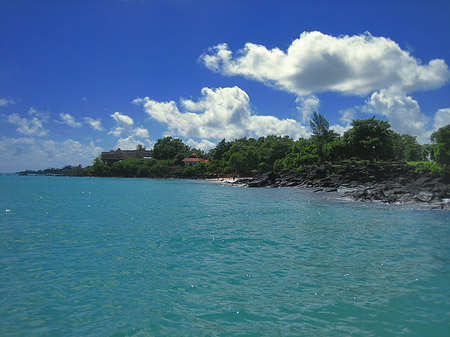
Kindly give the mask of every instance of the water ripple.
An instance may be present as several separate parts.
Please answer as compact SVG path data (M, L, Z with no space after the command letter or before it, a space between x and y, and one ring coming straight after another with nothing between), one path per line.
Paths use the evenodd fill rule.
M449 212L409 209L393 206L350 203L300 189L244 189L202 182L125 179L81 179L34 177L1 177L2 189L8 193L0 195L0 209L12 211L0 213L0 336L95 336L99 335L122 336L166 335L171 336L338 336L446 335L449 330L450 285Z

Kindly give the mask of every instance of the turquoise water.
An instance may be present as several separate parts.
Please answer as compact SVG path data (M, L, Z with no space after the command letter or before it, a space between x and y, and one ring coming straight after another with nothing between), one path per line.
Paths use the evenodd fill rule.
M342 201L336 194L318 194L306 189L255 189L232 187L203 181L0 176L0 336L402 336L450 336L450 212Z

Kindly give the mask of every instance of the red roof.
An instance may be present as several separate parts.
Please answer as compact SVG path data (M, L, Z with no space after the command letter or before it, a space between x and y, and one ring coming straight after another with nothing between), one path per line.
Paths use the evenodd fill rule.
M198 155L194 152L188 157L183 159L182 161L185 162L202 162L209 163L209 160L205 160L205 159L198 158Z
M181 161L186 162L202 162L209 163L209 160L207 160L199 158L193 158L189 157L184 159Z

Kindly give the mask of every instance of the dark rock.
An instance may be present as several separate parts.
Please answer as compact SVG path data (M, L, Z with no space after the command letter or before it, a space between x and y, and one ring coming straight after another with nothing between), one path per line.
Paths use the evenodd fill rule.
M441 182L437 182L439 183L435 184L431 191L433 194L442 199L450 197L450 186Z
M414 197L415 200L422 202L430 202L434 197L433 193L425 191L421 191L416 195Z
M450 202L446 202L450 197L450 185L442 178L420 176L413 167L403 163L374 163L366 162L356 163L342 162L331 165L327 164L319 166L309 166L297 171L284 171L278 175L272 172L263 174L253 179L240 180L238 184L244 184L249 187L312 187L317 188L312 192L337 192L339 187L352 189L343 193L343 197L349 197L355 200L364 201L373 201L391 203L406 203L413 202L428 203L430 207L450 209Z

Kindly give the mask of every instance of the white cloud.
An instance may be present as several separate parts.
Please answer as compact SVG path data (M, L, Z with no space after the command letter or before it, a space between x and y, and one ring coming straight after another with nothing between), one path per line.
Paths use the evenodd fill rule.
M355 118L356 112L354 109L350 108L347 109L346 109L339 111L339 113L341 116L339 120L344 123L347 124L351 124Z
M252 115L248 95L242 90L236 86L232 88L220 88L216 89L202 88L202 96L199 101L195 102L191 100L181 100L181 105L186 112L181 112L174 101L166 102L158 102L147 97L143 99L135 99L133 103L142 105L149 116L161 123L167 124L170 132L183 137L190 137L208 139L233 139L245 136L265 136L270 134L287 135L296 138L308 136L309 132L303 125L292 119L285 119L281 120L272 116L264 116Z
M278 48L268 49L264 46L247 43L244 48L233 55L226 44L222 44L210 49L209 53L203 55L199 58L208 69L227 75L241 75L271 85L299 96L303 96L321 92L336 92L355 95L365 95L375 91L388 88L408 92L438 88L445 84L450 79L450 72L444 60L435 59L424 65L407 51L402 50L396 42L384 37L374 37L367 33L362 35L333 37L316 31L302 33L299 38L293 41L285 53Z
M411 97L404 94L393 92L389 90L381 90L372 94L370 98L366 102L366 111L370 113L374 113L385 116L388 118L393 130L401 134L405 133L417 136L419 142L424 143L428 141L431 131L426 129L429 120L426 116L422 114L418 102Z
M142 146L141 142L137 141L133 136L130 136L126 138L121 138L117 141L116 145L116 149L119 148L123 150L135 150L138 144L141 144Z
M48 157L50 158L54 157L56 159L65 160L72 163L80 158L85 158L92 159L99 155L102 151L102 148L95 146L94 142L90 142L87 146L83 144L78 141L70 139L60 142L52 140L43 140L39 143L42 145L42 151L46 152Z
M7 98L0 98L0 107L9 105L11 104L15 104L15 101L11 99Z
M55 121L62 124L66 124L74 128L77 128L82 126L82 124L81 122L77 122L74 117L67 113L60 113L59 115L61 119L61 121Z
M330 130L332 130L342 136L346 131L350 130L352 126L350 124L342 125L337 124L330 126Z
M148 130L144 128L139 128L139 127L134 130L134 133L137 138L138 137L145 138L149 138L149 134Z
M100 131L104 130L102 126L101 125L101 120L99 119L95 120L95 119L89 117L85 117L84 119L85 123L89 124L94 130Z
M31 137L11 138L7 138L3 137L0 141L0 151L5 151L2 156L6 154L20 155L22 154L25 147L32 145L35 143L35 139ZM5 171L0 171L0 172L4 172Z
M295 102L299 104L300 105L296 108L300 113L302 117L302 122L305 123L309 123L310 117L313 113L314 111L318 111L319 105L320 105L320 101L318 97L314 95L309 95L311 96L303 97L298 97Z
M402 50L396 42L384 37L375 37L367 33L360 35L335 37L315 31L302 33L285 51L278 48L268 49L264 46L251 43L247 43L242 50L232 53L226 44L217 45L201 56L200 61L209 69L228 76L239 75L297 95L298 110L301 114L303 123L307 122L313 109L317 110L320 100L312 94L324 92L335 92L347 95L369 95L363 111L384 116L388 119L394 130L401 133L407 133L417 136L419 141L426 142L430 134L429 119L421 112L418 102L407 94L415 91L436 89L446 84L450 78L450 70L443 59L434 59L424 64L412 55L412 49ZM435 124L442 124L447 120L446 108L436 112ZM348 117L342 124L329 127L337 132L342 133L351 126Z
M121 138L117 141L116 145L116 149L121 148L119 149L126 150L135 150L138 144L143 145L147 149L151 149L153 146L155 142L148 139L147 139L143 141L136 139L132 136L130 136L126 138Z
M83 144L75 140L69 139L60 142L52 140L47 140L30 137L23 137L21 138L2 138L0 141L1 160L0 161L0 172L15 172L28 169L42 169L52 167L62 167L65 165L76 165L80 164L84 166L91 164L93 159L101 154L103 148L96 146L92 141L88 144Z
M446 108L448 109L440 109L436 112L434 122L434 129L436 130L449 124L450 124L450 108Z
M123 144L132 144L134 142L143 143L142 141L136 140L135 141L134 137L149 138L149 133L147 129L140 127L133 128L134 124L134 120L130 117L126 115L116 112L110 116L116 121L116 126L108 133L118 137L123 137L117 142L123 142Z
M7 121L10 123L18 126L17 131L22 134L32 136L44 136L48 134L48 130L44 129L43 123L46 121L38 118L39 117L34 117L30 120L23 118L18 114L14 113L14 114L9 115Z
M355 118L356 112L354 109L350 108L349 109L345 109L338 112L341 116L339 120L343 125L336 124L331 126L330 125L330 129L341 135L342 135L352 127L351 123Z
M30 107L28 111L28 115L33 116L43 121L43 122L47 122L49 120L50 116L51 115L47 112L43 111L39 111L35 109L32 107Z
M118 113L120 112L116 112L111 116L119 125L126 126L132 126L134 123L133 119L126 115Z
M124 133L130 134L133 132L132 129L134 122L132 118L126 115L122 114L118 112L116 112L110 116L116 121L116 127L112 129L109 133L117 137L119 137Z
M116 127L114 128L108 133L114 135L116 137L120 137L124 131L126 129L122 127Z
M205 150L204 151L206 152L215 147L217 144L206 139L201 139L200 141L196 141L192 139L190 139L185 143L192 148Z

